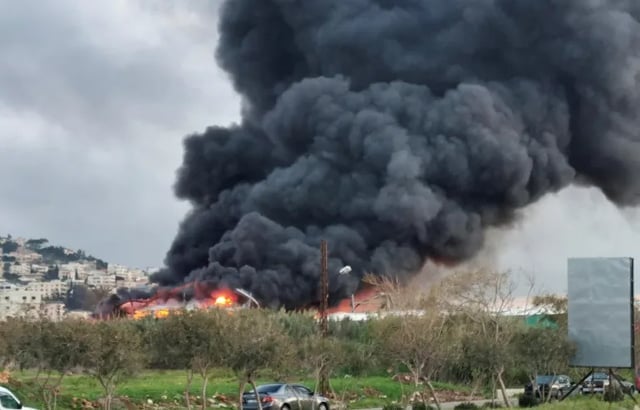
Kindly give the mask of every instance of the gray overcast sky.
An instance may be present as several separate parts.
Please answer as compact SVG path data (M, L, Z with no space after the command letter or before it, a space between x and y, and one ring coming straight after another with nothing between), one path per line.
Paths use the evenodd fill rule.
M213 56L216 40L216 12L219 1L165 1L123 0L98 2L49 0L0 2L0 232L27 237L48 237L53 243L81 249L112 262L142 267L160 265L188 205L173 198L172 187L182 154L182 137L212 124L227 124L238 119L239 102L226 77L216 66ZM640 256L640 219L636 210L618 211L597 190L571 188L524 211L524 219L512 229L495 235L493 259L501 267L535 274L538 289L566 290L566 256Z
M239 101L224 74L215 65L213 54L216 41L216 14L218 2L188 2L171 1L155 2L122 0L101 2L35 1L0 2L0 187L0 232L27 237L46 237L55 243L83 249L109 261L141 266L160 264L188 205L173 198L172 185L182 154L182 137L213 123L225 124L238 119Z

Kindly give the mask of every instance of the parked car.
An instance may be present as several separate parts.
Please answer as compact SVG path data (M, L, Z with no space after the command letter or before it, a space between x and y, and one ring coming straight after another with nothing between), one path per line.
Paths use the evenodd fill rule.
M8 389L0 386L0 409L5 410L13 409L30 410L37 410L32 408L23 406L22 404L15 394Z
M634 394L638 392L638 390L635 384L635 383L626 380L620 377L619 376L621 383L622 381L622 388L625 393L627 393Z
M565 375L538 375L535 380L536 389L534 393L534 386L531 382L524 386L526 387L523 394L533 396L535 392L535 397L540 398L546 398L550 396L553 398L559 398L572 387L572 383L570 377Z
M605 388L610 384L610 378L608 373L602 372L596 372L586 378L581 387L581 394L604 393ZM628 381L618 376L621 382L621 387L624 392L634 394L638 391L634 383ZM612 380L615 384L619 382L614 377Z
M603 393L605 388L605 387L609 385L609 374L601 372L596 372L586 378L581 387L581 394Z
M325 397L315 393L306 387L298 384L273 383L257 386L257 390L263 409L292 410L329 410L329 399ZM258 408L257 398L252 389L251 391L246 391L243 395L243 408L246 410L254 410Z

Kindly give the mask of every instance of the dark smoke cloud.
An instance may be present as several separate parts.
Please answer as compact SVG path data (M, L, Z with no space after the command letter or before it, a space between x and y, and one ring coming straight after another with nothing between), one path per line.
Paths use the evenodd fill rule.
M329 240L332 299L337 300L353 291L363 271L407 275L417 271L428 258L455 263L471 257L482 247L486 227L509 224L521 208L574 182L595 185L618 205L636 205L640 192L639 134L640 3L634 0L486 0L482 1L364 0L232 0L222 6L217 58L243 99L243 121L236 126L210 128L186 139L184 160L175 188L178 196L193 203L166 258L167 267L153 278L163 286L201 279L215 285L244 287L271 306L299 307L317 300L320 238ZM352 277L337 276L337 270L347 263L355 269Z

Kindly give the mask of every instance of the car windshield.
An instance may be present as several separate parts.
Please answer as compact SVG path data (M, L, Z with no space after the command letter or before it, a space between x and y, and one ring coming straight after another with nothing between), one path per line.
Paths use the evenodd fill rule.
M536 383L539 384L546 384L550 383L554 380L556 376L547 375L543 375L541 376L537 376L536 379Z
M282 385L280 384L271 384L267 385L262 385L257 387L257 390L259 394L270 393L274 393L278 391ZM252 393L252 390L247 391Z

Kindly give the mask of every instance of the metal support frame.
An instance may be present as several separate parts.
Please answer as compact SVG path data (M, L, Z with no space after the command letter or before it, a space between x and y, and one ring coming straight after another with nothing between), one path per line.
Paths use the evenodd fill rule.
M592 367L587 374L567 392L558 400L561 401L572 394L577 388L583 384L586 379L594 373L594 369ZM613 368L608 368L609 382L609 386L612 386L612 379L616 380L622 389L623 381L620 376L615 373ZM635 397L633 396L632 391L626 391L625 392L623 388L623 392L627 394L636 404L638 403Z
M590 369L588 373L585 375L583 377L579 382L572 386L570 390L563 395L559 400L560 401L564 400L564 399L572 394L577 388L583 384L586 379L594 373L594 368Z
M609 370L609 380L610 378L609 384L611 387L611 379L612 377L616 379L616 380L622 389L623 384L623 380L620 377L620 376L615 373L611 367ZM632 390L626 391L623 389L623 393L624 391L633 400L635 404L639 404L638 403L636 399L633 395L633 391Z

